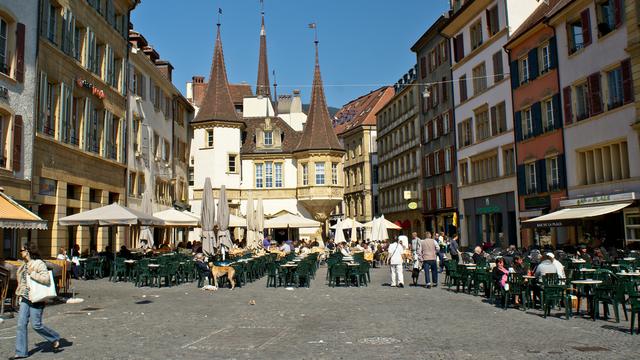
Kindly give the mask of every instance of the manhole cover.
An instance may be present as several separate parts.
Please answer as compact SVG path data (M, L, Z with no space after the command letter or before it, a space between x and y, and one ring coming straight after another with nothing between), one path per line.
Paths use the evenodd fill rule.
M401 340L393 338L385 337L370 337L372 338L367 338L361 339L357 342L364 344L375 345L385 345L399 343L401 342Z
M610 351L609 349L597 346L581 346L577 347L572 347L575 349L582 352L593 352Z

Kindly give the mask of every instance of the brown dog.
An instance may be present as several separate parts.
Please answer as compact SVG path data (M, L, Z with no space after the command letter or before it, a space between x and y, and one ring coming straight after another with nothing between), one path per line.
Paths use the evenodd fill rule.
M235 281L235 268L228 266L216 266L211 262L209 262L209 268L210 268L214 283L214 285L216 288L218 287L217 278L226 274L231 286L232 291L235 287L236 282Z

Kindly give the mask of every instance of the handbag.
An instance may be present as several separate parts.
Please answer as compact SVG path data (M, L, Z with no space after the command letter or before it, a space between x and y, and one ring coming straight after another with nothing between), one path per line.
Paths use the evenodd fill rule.
M27 286L29 290L29 301L32 303L36 303L51 299L57 297L53 275L53 273L50 269L48 272L50 281L49 280L49 285L45 285L38 282L34 280L29 276L27 276Z

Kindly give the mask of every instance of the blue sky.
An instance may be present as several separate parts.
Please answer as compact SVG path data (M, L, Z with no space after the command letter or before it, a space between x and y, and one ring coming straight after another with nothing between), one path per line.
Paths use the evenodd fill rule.
M383 85L392 85L417 61L410 48L419 37L448 7L448 0L265 0L266 24L269 68L276 71L279 94L290 93L295 88L300 88L304 102L308 101L313 72L313 33L307 24L317 22L320 44L320 64L329 106L340 107L351 100ZM213 49L217 8L222 7L222 40L229 79L231 83L247 82L255 86L257 73L260 15L260 0L143 0L133 12L132 19L135 29L143 34L164 60L170 61L175 68L173 78L177 88L184 92L186 82L195 74L208 77Z

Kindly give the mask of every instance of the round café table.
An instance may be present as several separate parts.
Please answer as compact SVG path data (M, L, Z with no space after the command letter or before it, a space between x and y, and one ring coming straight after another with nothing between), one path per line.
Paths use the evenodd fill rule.
M593 320L595 321L595 315L594 306L593 301L592 303L593 298L591 294L591 288L603 283L603 280L584 279L580 280L574 280L570 282L575 285L584 289L583 293L582 293L587 300L588 309L588 313L590 313ZM576 296L580 297L580 292L579 290ZM576 310L579 312L579 309Z

